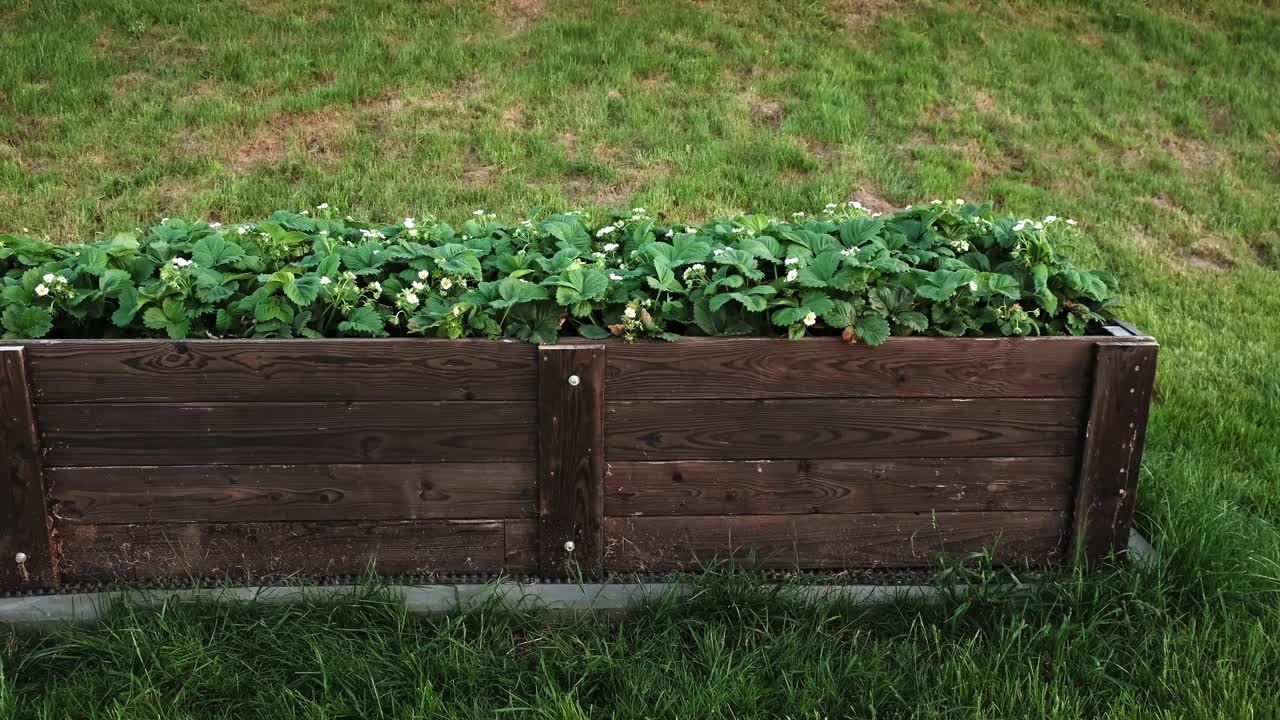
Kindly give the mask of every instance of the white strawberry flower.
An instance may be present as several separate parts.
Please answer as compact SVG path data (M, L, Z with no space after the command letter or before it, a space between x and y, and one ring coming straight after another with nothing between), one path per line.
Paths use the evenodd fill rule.
M664 235L664 237L668 237L669 238L673 236L673 229L668 229Z
M607 225L597 230L596 235L597 238L602 237L609 234L613 232L618 228L612 225Z
M971 292L977 292L978 288L978 283L975 281L971 281L969 284L969 288Z
M604 251L609 252L613 252L619 248L619 243L608 243L603 246Z
M794 212L792 213L792 217L799 218L805 217L806 213L798 211L799 212Z
M849 206L858 209L864 209L864 205L859 201L848 201L847 204Z
M1058 217L1054 215L1049 215L1044 218L1044 224L1051 224L1057 221Z
M43 297L49 295L49 289L43 284L38 284L34 289L37 296Z
M605 253L596 251L598 252L592 252L592 256L598 259L604 259L608 256Z
M316 209L321 210L326 210L330 208L330 206L327 202L323 202L316 206Z
M67 284L68 282L67 278L64 276L57 276L56 281L60 284Z
M784 266L788 266L793 265L798 263L799 261L798 257L787 257L784 261Z
M414 218L404 218L403 222L403 226L407 229L411 229L415 228L416 224Z
M440 284L440 288L447 291L454 285L451 279L447 277L441 279Z
M417 272L417 277L421 280L425 280L429 278L429 271L424 269Z
M416 291L420 291L425 290L425 284L419 281L415 281L411 283L411 287Z
M932 205L937 205L941 204L942 201L938 199L934 199L929 203Z
M809 312L804 316L803 321L806 326L811 326L816 323L817 317L814 312Z
M1077 223L1078 222L1073 219L1068 218L1065 221L1067 225L1073 226L1077 224Z
M621 275L616 273L610 273L608 277L612 281L621 281L625 278Z
M46 273L41 279L46 283L50 283L54 282L57 276L53 273Z
M871 214L874 219L883 215L883 212L875 212Z
M242 225L237 228L237 234L242 236L248 233L248 228Z
M642 207L632 208L632 212L637 214L646 212L646 209Z
M456 317L462 314L462 308L458 305L454 305L452 309L452 315Z
M787 274L785 279L789 282L794 281L798 276L798 270L792 268Z
M405 294L404 299L405 303L411 306L416 306L419 302L419 297L414 293L410 292Z
M848 257L854 254L855 249L851 248L846 249L841 251L841 255Z
M629 305L625 308L624 313L625 317L629 319L635 319L637 314L635 307Z
M382 287L379 281L372 281L369 286L372 289L377 293L382 293Z
M191 260L180 257L174 257L171 262L175 267L182 268L187 267L193 264Z
M836 208L838 204L834 203L829 203L825 205L825 209L831 210Z
M322 276L319 281L322 286L325 286L331 284L331 278L327 276Z
M223 223L217 222L213 222L215 223L210 223L209 226L212 229L216 229L221 227Z
M473 210L473 215L478 217L486 215L486 211L482 209L478 209L474 211Z
M955 199L954 203L958 206L963 206L966 202L962 199Z

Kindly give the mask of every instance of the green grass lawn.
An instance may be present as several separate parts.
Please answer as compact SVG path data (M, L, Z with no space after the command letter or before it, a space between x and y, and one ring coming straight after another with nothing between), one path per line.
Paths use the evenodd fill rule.
M1083 264L1114 269L1125 287L1125 317L1162 341L1161 365L1142 480L1139 526L1162 552L1158 568L1109 571L1011 599L984 592L927 608L803 605L749 591L744 578L713 578L695 599L663 602L630 616L567 620L489 610L413 620L376 591L358 602L288 608L171 606L163 614L121 612L98 631L0 644L0 717L487 717L509 708L516 717L1153 717L1280 717L1280 169L1280 9L1263 2L788 2L373 2L93 0L0 0L0 227L68 241L177 215L229 221L328 202L358 216L464 219L477 207L516 217L531 209L643 207L674 218L819 210L826 202L857 199L874 208L945 198L989 199L1021 216L1074 216L1091 240L1076 250Z

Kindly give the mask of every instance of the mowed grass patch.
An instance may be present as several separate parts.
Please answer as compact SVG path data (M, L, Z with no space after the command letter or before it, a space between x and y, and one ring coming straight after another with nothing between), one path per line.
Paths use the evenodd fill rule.
M1280 595L1280 361L1280 202L1280 103L1272 90L1280 71L1280 13L1262 3L855 2L779 3L306 3L0 2L0 227L70 240L179 215L229 221L329 202L359 217L436 216L459 222L479 207L513 218L530 209L637 207L685 219L757 210L781 215L847 199L890 206L941 198L992 199L1021 216L1055 214L1080 220L1086 236L1072 257L1119 273L1128 303L1122 315L1161 340L1160 370L1139 499L1139 524L1161 550L1161 566L1064 583L1031 601L952 602L886 613L773 604L754 597L708 593L720 604L667 604L629 620L546 626L545 619L484 612L412 624L385 602L303 610L173 608L168 614L121 615L102 631L9 647L0 690L0 709L25 717L98 714L124 717L489 715L501 706L527 716L1263 717L1275 707Z

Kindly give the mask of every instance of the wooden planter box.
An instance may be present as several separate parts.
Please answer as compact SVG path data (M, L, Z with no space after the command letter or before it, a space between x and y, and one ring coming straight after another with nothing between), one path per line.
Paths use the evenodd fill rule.
M880 348L844 345L837 339L687 339L678 343L569 342L544 346L498 341L370 340L135 340L31 341L0 349L0 401L5 469L0 511L0 591L105 579L356 574L372 567L386 575L512 574L557 577L692 569L715 558L737 557L767 568L825 569L929 566L941 555L991 550L1000 562L1029 566L1104 557L1127 542L1157 350L1154 339L1118 325L1108 335L1022 339L894 338Z

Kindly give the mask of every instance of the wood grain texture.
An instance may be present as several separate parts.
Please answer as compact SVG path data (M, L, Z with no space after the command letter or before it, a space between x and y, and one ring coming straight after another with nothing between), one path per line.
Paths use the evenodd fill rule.
M1072 457L1016 458L952 458L869 461L829 460L623 462L606 462L605 487L605 515L717 515L831 514L935 511L1069 510L1077 464Z
M608 346L607 392L610 400L747 398L920 397L956 398L973 397L1086 397L1094 344L1082 338L892 338L881 347L842 343L839 338L811 338L800 341L771 338L698 338L673 344L643 343Z
M36 410L46 445L46 465L54 466L339 463L517 462L535 460L536 403L532 402L391 402L365 403L47 404Z
M24 351L18 347L0 347L0 590L17 590L56 586L59 579L55 554L51 540L41 456L41 448L28 385ZM19 563L20 553L26 557Z
M442 463L363 465L265 465L74 467L49 468L47 476L59 518L78 523L215 522L264 521L474 519L533 517L536 505L536 464L526 463Z
M1120 552L1127 548L1150 404L1155 380L1158 347L1155 343L1138 341L1130 344L1099 345L1093 391L1077 489L1073 528L1075 558L1086 563L1104 559L1112 552Z
M603 407L605 351L602 345L544 345L539 347L539 567L543 577L597 575L601 571L602 555L601 518L603 514ZM567 542L574 543L571 551L566 546Z
M267 340L83 340L27 341L33 389L37 403L363 401L532 400L536 397L536 347L527 343L478 340L441 341L420 339L385 339Z
M608 402L606 408L606 452L610 461L635 460L833 458L1056 456L1075 454L1083 422L1081 399L898 400L874 399L840 400L800 399L786 400L722 400L712 403L694 400Z
M414 522L354 521L315 523L141 524L127 525L59 524L64 537L63 554L64 577L69 581L158 577L246 577L292 575L347 575L363 573L371 569L381 574L502 573L506 554L506 529L503 521L418 521Z
M504 520L506 545L505 552L505 573L512 574L534 575L539 573L538 524L537 520Z
M1017 565L1041 565L1059 559L1066 525L1066 512L959 512L951 513L894 513L861 515L644 517L605 518L606 569L616 572L695 570L717 560L729 560L767 569L832 569L878 567L916 567L933 565L941 554L962 555L991 549L996 562Z

